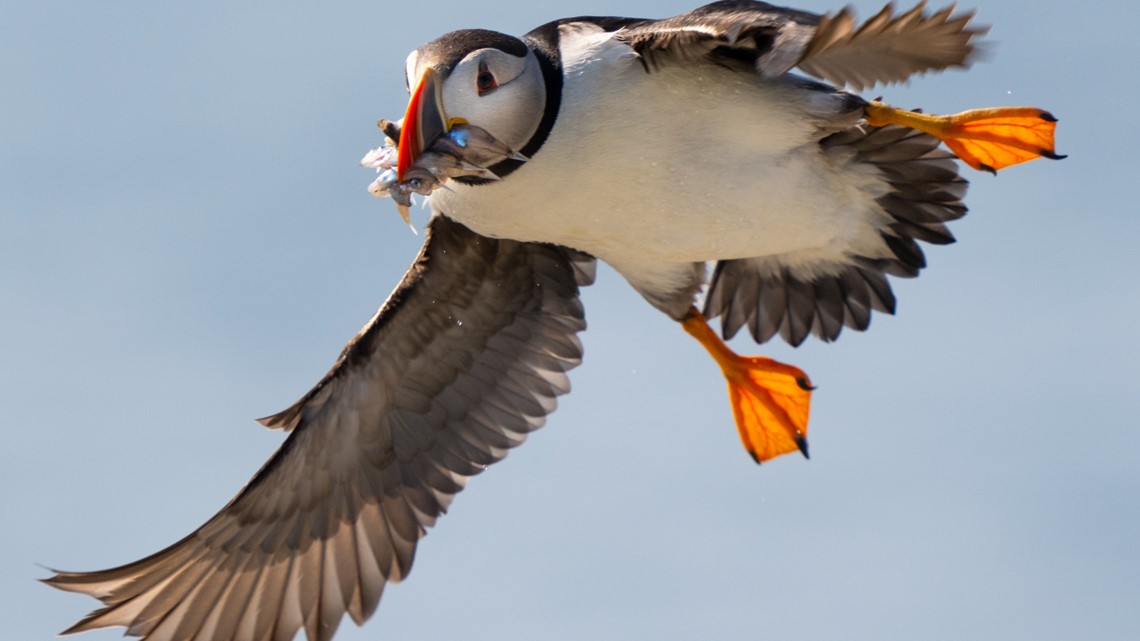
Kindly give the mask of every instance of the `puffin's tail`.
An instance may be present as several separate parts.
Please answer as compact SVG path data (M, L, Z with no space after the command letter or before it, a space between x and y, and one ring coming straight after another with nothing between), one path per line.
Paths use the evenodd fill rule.
M940 245L955 242L945 223L963 217L967 210L963 202L968 183L959 174L954 155L939 147L939 139L914 129L893 125L879 127L860 125L830 135L819 142L825 153L838 159L846 155L850 167L870 166L879 173L889 190L874 200L888 220L880 225L881 246L872 251L852 249L840 260L805 267L776 255L718 261L707 295L703 312L709 318L722 317L722 334L727 340L747 325L755 341L763 343L778 333L791 345L798 345L811 333L828 342L837 338L844 326L861 331L869 327L872 310L893 314L896 302L886 276L915 277L927 263L917 240Z

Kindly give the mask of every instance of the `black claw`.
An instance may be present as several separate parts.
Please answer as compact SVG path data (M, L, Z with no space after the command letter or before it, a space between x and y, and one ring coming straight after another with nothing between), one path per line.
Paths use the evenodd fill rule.
M1051 122L1058 122L1058 119L1049 112L1047 111L1041 111L1040 118L1046 121Z
M1049 150L1042 150L1038 153L1043 157L1051 159L1056 160L1067 158L1067 155L1061 155Z
M984 164L979 164L979 170L986 171L994 175L997 175L997 171L992 167L988 165Z
M796 380L797 385L804 391L812 391L816 389L816 386L813 386L808 383L807 379L801 377L797 377Z
M795 442L800 451L805 458L810 460L810 459L806 437L800 435L795 438Z

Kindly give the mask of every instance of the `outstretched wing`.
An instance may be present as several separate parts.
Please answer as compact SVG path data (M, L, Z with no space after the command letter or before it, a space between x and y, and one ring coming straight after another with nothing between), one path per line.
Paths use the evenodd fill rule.
M633 24L618 36L628 42L650 67L669 57L688 59L710 56L721 61L749 62L761 74L771 77L782 75L796 67L813 76L859 91L876 84L900 82L916 74L967 65L975 50L974 39L986 33L985 27L970 27L974 13L955 14L952 6L927 15L924 1L905 13L895 14L891 4L857 28L851 9L845 8L834 14L820 15L748 0L726 0L671 18Z
M153 640L216 639L288 641L304 626L310 641L330 639L346 611L359 625L374 612L386 583L400 581L411 569L416 544L470 478L501 458L543 423L569 385L566 372L580 362L582 351L576 335L585 325L577 288L593 279L593 259L558 247L485 238L439 215L430 224L423 250L397 289L361 332L350 341L329 373L294 406L261 422L291 432L283 445L233 500L198 530L158 554L118 568L92 573L61 572L46 580L51 586L98 597L105 604L64 633L124 625L128 634Z

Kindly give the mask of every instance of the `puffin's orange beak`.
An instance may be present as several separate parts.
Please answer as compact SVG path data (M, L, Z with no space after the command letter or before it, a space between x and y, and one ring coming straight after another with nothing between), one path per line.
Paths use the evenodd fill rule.
M408 169L412 167L426 148L438 137L447 133L450 128L446 115L443 110L441 84L438 74L432 68L427 68L423 73L412 95L404 118L398 143L397 166L397 178L402 181Z

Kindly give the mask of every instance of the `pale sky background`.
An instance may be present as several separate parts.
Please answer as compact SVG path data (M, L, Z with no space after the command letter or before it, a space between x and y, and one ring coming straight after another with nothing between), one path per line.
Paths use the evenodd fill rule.
M473 481L422 543L410 580L388 589L377 615L361 630L346 621L336 639L613 639L1134 640L1140 638L1140 431L1137 418L1140 303L1137 192L1137 13L1133 3L980 2L980 20L992 24L990 59L972 68L869 91L901 106L946 112L1002 104L1042 105L1061 118L1058 150L1071 158L1012 168L996 178L971 172L970 215L952 226L959 244L926 249L930 266L916 281L895 281L899 316L876 316L868 333L845 332L837 344L734 346L799 364L818 384L811 424L812 461L789 456L757 468L738 443L720 374L699 346L607 269L584 295L589 322L585 364L573 372L574 391L526 445ZM449 30L479 26L519 34L550 19L579 13L663 17L695 7L680 0L583 0L558 6L537 2L179 2L35 0L0 7L0 410L0 599L5 639L48 639L97 605L36 583L51 567L89 571L129 562L174 542L222 507L283 439L251 421L291 404L313 384L392 289L419 247L391 205L365 193L373 175L356 161L381 140L375 120L400 117L406 104L402 67L407 51ZM116 629L80 636L83 641L120 639ZM823 12L840 5L804 0L799 7ZM881 5L860 0L859 16L870 17Z

